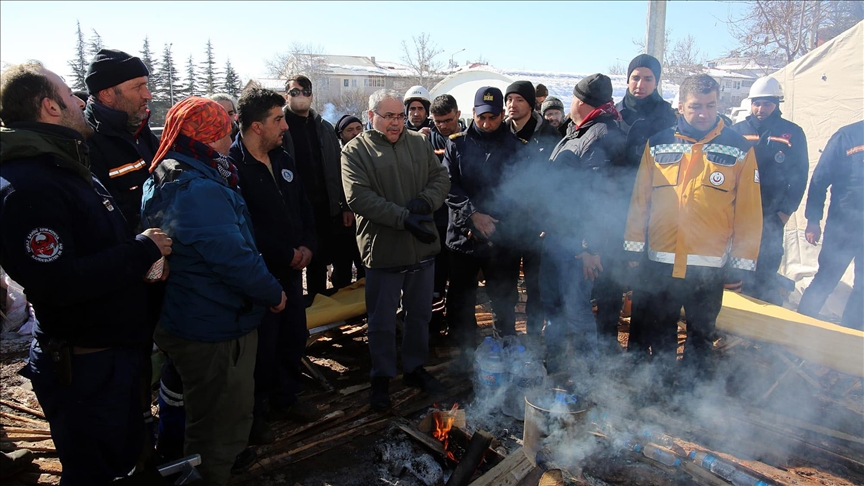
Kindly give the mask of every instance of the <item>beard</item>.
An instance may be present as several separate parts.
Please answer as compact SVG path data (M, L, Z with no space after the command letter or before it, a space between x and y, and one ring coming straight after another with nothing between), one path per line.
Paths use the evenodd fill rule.
M62 113L59 123L60 125L74 130L78 132L87 140L93 135L94 131L85 119L82 111L76 107L70 107L61 111Z

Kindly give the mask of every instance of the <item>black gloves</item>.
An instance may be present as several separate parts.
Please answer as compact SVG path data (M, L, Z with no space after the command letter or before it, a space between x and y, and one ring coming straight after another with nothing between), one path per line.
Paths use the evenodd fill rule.
M429 204L424 200L420 198L416 198L408 202L406 206L410 213L415 214L423 215L427 215L432 213L432 209Z
M415 237L421 242L428 244L434 242L437 234L435 231L428 229L421 224L426 223L432 223L434 219L430 216L411 213L405 220L404 225L405 229L409 231Z

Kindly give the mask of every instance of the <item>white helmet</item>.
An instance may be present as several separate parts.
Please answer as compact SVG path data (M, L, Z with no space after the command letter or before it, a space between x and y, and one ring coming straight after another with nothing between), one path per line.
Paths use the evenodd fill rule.
M407 105L410 101L414 100L418 100L423 101L427 103L431 103L431 97L429 91L422 86L418 85L410 88L408 90L404 96L403 103Z
M783 101L783 94L781 85L777 80L771 77L762 77L754 82L750 89L748 98L751 99L763 97L774 97L779 98L780 101Z

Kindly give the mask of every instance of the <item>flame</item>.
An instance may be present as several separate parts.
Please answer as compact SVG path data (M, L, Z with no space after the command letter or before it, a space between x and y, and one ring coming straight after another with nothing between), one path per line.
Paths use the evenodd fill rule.
M442 442L443 447L447 454L447 457L455 462L459 462L454 455L448 448L449 444L449 435L455 420L455 412L458 408L458 403L454 403L453 407L448 411L437 411L433 412L433 416L434 424L433 437Z

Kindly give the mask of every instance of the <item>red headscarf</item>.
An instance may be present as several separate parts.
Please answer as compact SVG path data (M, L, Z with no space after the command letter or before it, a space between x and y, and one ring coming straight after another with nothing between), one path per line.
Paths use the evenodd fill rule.
M174 147L178 134L182 134L196 141L206 144L220 140L231 133L231 120L226 110L216 102L205 98L192 96L185 99L176 104L168 111L159 147L149 169L150 173L154 170L169 151Z

